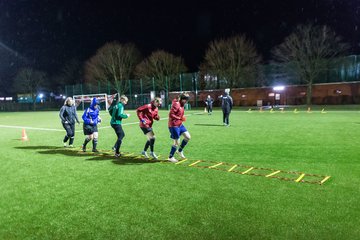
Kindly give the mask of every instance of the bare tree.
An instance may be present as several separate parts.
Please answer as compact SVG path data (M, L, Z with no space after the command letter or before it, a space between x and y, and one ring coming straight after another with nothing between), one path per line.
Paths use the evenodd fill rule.
M251 40L247 39L245 35L240 35L227 39L216 40L210 43L208 48L206 51L203 66L202 68L208 70L208 74L217 76L217 84L219 88L222 83L219 81L224 81L224 84L229 87L244 87L256 85L257 77L259 72L259 68L261 60L261 56L258 54L254 44Z
M13 86L15 90L19 93L28 94L31 96L33 105L33 110L37 109L36 108L36 99L37 93L40 89L41 87L45 85L46 73L41 71L35 70L31 68L21 68L15 77L14 86Z
M276 62L281 64L283 71L290 73L294 73L299 76L301 81L305 82L308 86L307 91L307 104L311 106L312 96L312 85L321 72L327 70L330 61L336 60L335 58L344 54L349 47L348 44L342 42L342 38L339 36L327 26L317 26L311 24L307 25L300 25L296 27L295 31L285 38L284 42L277 46L272 51L273 57Z
M84 71L85 75L85 80L91 82L103 82L107 84L109 82L114 90L115 90L119 93L124 93L128 91L129 87L129 82L135 68L135 67L140 61L141 56L139 51L134 44L129 43L127 44L121 44L117 42L113 42L107 43L104 46L97 50L97 53L86 62Z
M157 88L164 90L167 92L173 87L177 84L179 74L187 71L187 69L182 58L169 53L162 50L157 50L159 51L154 52L148 57L141 62L141 63L137 65L135 73L137 77L145 80L149 80L154 79Z

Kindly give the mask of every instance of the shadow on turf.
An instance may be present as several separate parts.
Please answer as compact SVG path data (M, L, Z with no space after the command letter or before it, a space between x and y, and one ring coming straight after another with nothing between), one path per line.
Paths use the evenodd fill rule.
M202 126L208 126L219 127L223 127L223 124L195 124L193 125Z
M113 163L119 165L129 165L149 163L155 163L161 161L148 160L140 158L137 156L122 156L118 158L115 158L112 151L95 153L91 152L83 152L79 150L74 149L70 149L62 147L48 146L26 146L22 147L15 147L16 149L29 150L39 150L38 153L43 154L61 154L66 156L77 157L82 156L91 157L85 160L90 161L97 161L112 160Z

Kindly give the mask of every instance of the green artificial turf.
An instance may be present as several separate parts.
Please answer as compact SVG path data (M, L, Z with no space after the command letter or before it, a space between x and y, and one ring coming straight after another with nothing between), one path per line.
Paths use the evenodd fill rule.
M123 121L125 134L121 151L136 154L118 159L114 158L111 149L116 139L114 131L109 125L109 115L105 112L100 113L104 121L99 129L99 149L102 154L82 153L80 147L84 139L81 125L76 125L75 149L64 148L62 142L65 132L62 127L57 112L42 112L0 113L0 239L359 239L360 196L360 152L359 148L360 124L360 113L355 108L351 111L339 109L331 110L321 113L321 108L314 109L311 114L300 108L297 114L291 109L260 112L256 110L236 109L230 115L230 127L222 126L222 113L217 109L209 116L201 110L186 111L187 120L184 124L190 132L192 138L184 151L189 160L180 164L150 161L136 158L142 150L146 139L138 126L135 111L129 111L131 117ZM163 159L167 158L172 142L169 137L167 122L168 111L160 111L162 120L153 124L156 135L155 152ZM267 174L280 169L282 176L292 180L287 181L268 177L242 174L248 167L255 167L250 173ZM319 182L322 178L317 175L332 177L322 185L294 181L301 173L316 175L303 177L311 182ZM26 130L29 141L21 141L22 129ZM226 171L235 164L241 165L232 172ZM224 163L214 169L206 168L220 162ZM188 166L198 160L204 161L195 166Z

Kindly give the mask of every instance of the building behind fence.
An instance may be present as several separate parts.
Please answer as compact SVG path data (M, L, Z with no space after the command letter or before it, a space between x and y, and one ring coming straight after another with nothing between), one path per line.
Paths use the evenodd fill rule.
M200 76L199 73L185 73L166 80L166 86L161 86L157 85L154 79L145 81L141 79L128 80L130 88L124 93L129 97L129 102L127 108L133 109L139 106L150 102L152 93L163 98L164 106L168 106L172 99L177 96L180 92L188 92L191 96L190 103L192 107L203 107L205 99L208 95L212 96L215 100L215 106L219 106L218 96L222 94L224 89L228 88L226 81L212 76ZM263 75L262 80L255 83L253 87L247 88L236 88L231 90L231 94L234 100L235 106L275 105L273 104L292 105L298 105L305 104L306 100L306 85L300 84L300 79L295 75L281 73L276 65L262 65L262 71ZM353 55L342 59L327 71L319 75L314 84L312 100L313 104L359 104L360 64L360 56ZM65 85L63 95L68 96L105 93L110 95L114 93L110 83L99 82L95 84L87 84ZM31 110L31 104L24 104L17 106L19 103L0 101L0 111L14 111ZM63 100L55 102L46 102L37 104L37 110L59 108L63 104ZM277 91L273 89L273 85L281 84L285 86L284 91Z

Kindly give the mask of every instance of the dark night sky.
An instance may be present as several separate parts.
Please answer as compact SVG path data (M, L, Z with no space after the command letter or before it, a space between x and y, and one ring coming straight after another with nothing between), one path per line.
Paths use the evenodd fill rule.
M247 34L257 45L259 52L268 60L270 48L281 42L285 36L289 34L297 24L302 23L314 22L328 25L345 38L353 47L353 53L359 53L359 21L360 1L346 0L268 0L206 1L199 2L193 1L131 1L113 0L92 1L0 0L0 59L1 69L7 70L20 62L25 62L52 75L73 57L83 61L94 54L105 42L117 40L122 43L129 42L135 43L145 57L155 50L162 49L183 57L190 71L196 71L199 64L210 41L243 33ZM17 57L11 56L11 51L17 51Z

